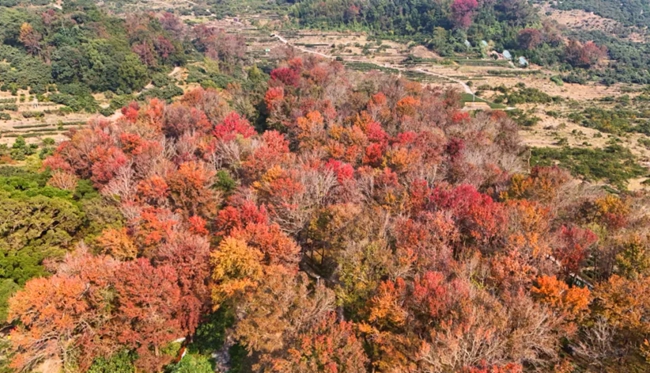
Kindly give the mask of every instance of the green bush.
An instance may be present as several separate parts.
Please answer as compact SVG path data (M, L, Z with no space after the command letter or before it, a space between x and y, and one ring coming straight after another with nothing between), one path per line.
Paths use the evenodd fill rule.
M214 369L212 365L206 356L188 354L181 359L180 362L175 365L170 369L170 373L213 373Z
M203 322L198 327L192 342L188 347L189 351L193 353L208 354L221 348L225 340L226 333L226 329L232 326L234 322L234 317L231 312L224 307L220 307L217 311L207 316Z
M499 90L503 92L504 94L496 98L494 102L505 102L511 105L514 105L528 103L549 103L561 101L561 97L553 97L535 88L528 88L521 84L518 85L510 89L503 87L499 87Z
M519 109L510 110L506 112L510 118L514 120L518 125L525 127L531 127L535 125L541 121L541 118L538 117L529 112L526 112Z
M98 111L100 114L106 117L109 117L114 114L115 110L113 109L110 106L106 108L100 108Z
M11 104L7 103L9 104L1 104L0 107L0 111L4 110L11 111L16 111L18 110L18 106L15 104Z
M101 358L96 359L92 365L88 370L87 373L135 373L135 368L133 364L134 357L127 351L123 351L114 355L107 359Z
M559 76L555 75L557 76L552 76L550 79L552 82L559 86L563 86L564 84L564 82L561 76Z
M44 117L44 113L41 111L27 111L21 113L24 118L42 118Z
M611 144L603 148L572 148L568 147L558 148L536 148L532 150L531 165L551 166L558 163L576 176L581 176L587 180L594 181L599 181L603 180L620 189L625 189L629 179L644 176L648 173L647 169L637 163L636 159L628 149L616 144Z
M152 76L152 84L156 87L161 88L168 85L168 84L172 83L172 78L163 73L157 73Z
M157 98L171 103L172 98L182 95L184 93L182 89L173 84L170 84L161 89L159 88L153 88L146 91L139 95L138 98L140 100L144 100L153 98Z
M99 107L93 96L88 92L84 93L78 93L75 95L63 93L56 93L49 96L50 101L59 104L64 105L68 107L75 112L79 112L84 111L88 113L94 113L98 111Z
M587 82L586 78L575 73L570 73L570 74L563 76L562 75L562 80L567 83L584 84Z
M217 180L215 184L215 187L220 190L227 194L233 191L237 186L236 182L227 171L221 170L216 173Z
M578 112L571 113L568 117L571 121L584 127L596 129L603 132L616 134L620 134L628 132L638 132L650 134L650 130L647 126L646 120L640 119L643 115L638 112L630 110L618 109L612 110L592 107Z
M130 95L118 95L113 98L110 103L110 108L114 110L117 110L128 105L130 102L134 100L134 97Z

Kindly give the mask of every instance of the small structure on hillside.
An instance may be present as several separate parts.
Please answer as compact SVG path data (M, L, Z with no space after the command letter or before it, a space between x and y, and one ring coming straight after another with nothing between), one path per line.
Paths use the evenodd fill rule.
M529 65L529 63L525 57L521 56L518 59L518 63L520 67L528 67Z
M504 50L502 54L503 57L507 60L512 60L513 56L512 55L508 50Z

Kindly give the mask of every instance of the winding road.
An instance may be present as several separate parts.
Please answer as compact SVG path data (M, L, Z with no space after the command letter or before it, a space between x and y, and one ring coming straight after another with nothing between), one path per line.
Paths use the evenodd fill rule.
M392 65L385 63L383 67L392 69L404 72L407 71L416 72L432 76L438 77L457 84L460 85L465 93L473 95L475 94L468 85L464 82L460 80L441 74L430 71L425 69L419 68L405 68ZM292 47L304 53L313 54L325 58L333 60L337 58L335 56L329 55L292 44L287 39L276 33L271 35L284 44ZM359 62L361 61L355 60L353 62Z

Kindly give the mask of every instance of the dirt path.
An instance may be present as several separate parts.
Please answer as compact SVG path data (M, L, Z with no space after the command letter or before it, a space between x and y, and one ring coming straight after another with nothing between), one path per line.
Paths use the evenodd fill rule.
M182 70L182 68L178 66L177 66L167 75L170 77L174 76L175 75Z
M468 85L464 82L460 80L441 74L437 73L427 70L419 68L404 68L386 63L382 65L384 67L396 70L403 72L408 71L416 72L441 78L460 85L465 93L474 95L474 93ZM294 45L280 35L276 33L271 35L284 44L292 47L300 51L305 53L317 55L332 60L337 58L334 56L315 51L299 46ZM349 61L355 61L354 59Z

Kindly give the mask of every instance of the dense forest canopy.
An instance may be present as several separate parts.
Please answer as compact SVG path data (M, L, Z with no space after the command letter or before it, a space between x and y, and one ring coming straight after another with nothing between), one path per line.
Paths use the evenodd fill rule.
M242 39L202 24L191 27L170 13L130 14L121 20L88 3L69 3L61 10L2 8L0 29L7 57L0 72L14 78L5 89L43 87L45 93L77 99L105 89L121 97L118 116L95 117L84 126L68 130L66 141L29 144L20 136L11 146L0 147L0 160L17 162L0 168L0 320L6 327L0 340L0 372L182 373L239 372L314 373L326 372L557 373L644 372L650 370L650 238L646 193L625 191L626 172L637 176L648 171L627 158L609 159L626 152L615 142L598 151L564 148L559 168L549 148L531 152L522 143L512 114L497 110L471 112L463 109L459 92L375 71L355 73L339 61L299 55L289 46L276 47L263 67L252 63ZM603 56L601 46L587 41L551 41L555 29L539 21L526 3L514 0L492 2L461 1L413 3L414 8L384 4L385 18L362 7L339 21L347 25L364 22L385 34L393 25L458 37L499 38L541 55L546 47L560 49L577 69L596 65ZM176 65L185 65L191 86L178 97L126 96L150 81L168 83L163 74ZM634 115L584 109L572 120L622 133L647 128L628 124ZM550 102L557 98L524 86L503 90L503 102ZM606 188L577 178L572 173L593 181L610 181ZM48 72L35 81L32 68ZM315 4L295 4L306 12Z
M130 103L117 121L95 120L75 132L42 163L48 173L6 175L14 180L6 193L31 196L31 203L16 206L12 216L39 203L70 215L50 241L27 243L12 249L27 255L34 250L52 259L25 283L22 272L7 275L19 286L25 285L9 300L8 319L15 326L11 334L11 368L27 371L46 363L81 372L134 371L211 371L210 352L229 358L216 361L222 371L319 372L325 370L355 372L380 371L491 372L556 371L646 368L649 256L642 196L612 194L578 182L558 167L525 167L515 124L502 112L470 114L459 110L457 94L378 73L358 74L345 70L340 63L290 56L286 60L271 72L264 94L240 91L233 85L223 92L197 88L170 105L154 98L145 104ZM243 99L261 109L262 126L257 131L233 106ZM179 337L188 337L190 355L175 365ZM67 255L48 251L57 246Z
M147 14L142 13L129 14L122 18L110 15L90 1L65 1L62 9L50 7L1 7L0 18L0 90L17 95L18 90L26 90L41 102L52 102L64 106L58 111L62 114L73 112L101 113L108 116L136 97L141 100L154 97L168 101L184 92L167 76L176 67L185 66L188 60L195 62L207 59L211 68L201 74L195 67L188 78L189 82L211 83L213 87L223 86L233 79L219 75L224 70L232 74L243 54L243 45L240 39L223 31L203 26L190 27L173 13ZM111 100L110 107L100 107L95 98L95 93L103 93Z
M388 35L392 34L404 36L434 45L439 42L436 49L444 54L452 52L454 38L461 46L467 37L477 44L481 40L494 40L502 47L515 48L516 34L522 27L536 24L540 20L526 0L506 0L495 2L470 0L444 1L423 1L417 0L395 1L373 0L366 2L346 0L313 1L306 0L295 3L293 14L303 25L340 27L345 26L355 26L364 27Z
M101 12L88 2L65 2L63 10L47 9L39 12L24 8L4 8L0 17L0 37L2 41L1 58L6 61L0 72L4 90L29 89L34 93L46 93L51 84L56 84L60 90L88 90L92 92L113 91L117 93L128 93L141 90L150 80L153 73L166 71L171 66L183 64L186 58L182 35L176 35L164 29L158 19L143 16L138 19L134 17L126 21L111 17Z

